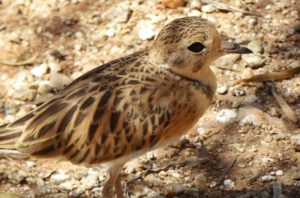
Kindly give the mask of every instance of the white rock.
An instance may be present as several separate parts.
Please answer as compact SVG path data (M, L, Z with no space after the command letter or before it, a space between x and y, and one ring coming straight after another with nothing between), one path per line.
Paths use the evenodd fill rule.
M265 61L261 56L254 54L250 54L252 55L243 56L243 60L246 62L247 66L248 66L254 69L261 67L264 65Z
M81 179L80 181L85 189L90 189L97 186L98 184L98 176L93 174L94 175L89 175L86 177Z
M201 7L201 1L197 0L190 0L189 3L190 6L193 10L193 8L200 9Z
M242 126L249 125L257 125L255 126L259 125L259 123L258 118L254 115L248 115L246 116L241 120L239 124Z
M95 197L100 197L102 193L102 188L98 187L96 187L92 189L91 192Z
M265 175L263 176L262 176L261 180L264 182L273 181L277 179L273 176L269 175Z
M26 161L26 164L28 168L31 168L35 166L36 165L35 162L31 161Z
M152 160L156 159L156 156L154 152L152 151L151 151L147 153L146 156L148 160Z
M83 37L83 33L79 31L77 31L76 33L75 31L75 36L77 39L81 39Z
M225 179L223 184L225 185L223 186L230 188L234 188L235 186L235 185L234 181L233 181L229 179Z
M68 180L66 181L65 181L59 184L60 188L62 188L64 190L68 190L69 191L73 190L76 186L75 180Z
M228 91L228 86L226 85L221 85L223 86L219 86L217 89L217 92L222 95L226 94Z
M198 142L194 143L194 144L197 149L201 149L203 145L202 144L201 142Z
M74 197L81 197L79 196L85 192L85 189L81 187L79 187L77 188L73 191L72 190L69 194L69 196Z
M205 133L205 129L200 127L199 129L198 127L196 131L199 136L203 136Z
M284 174L282 170L278 170L275 172L276 176L283 176L283 174Z
M214 6L210 5L204 5L206 6L202 6L201 10L202 12L211 13L216 11L216 8Z
M217 121L223 123L231 123L235 121L237 117L237 113L236 110L232 109L223 109L217 113L216 118Z
M200 16L203 14L198 10L194 9L190 11L186 14L189 16Z
M155 34L154 30L153 29L153 25L149 22L144 21L140 21L138 24L138 35L141 40L150 40L154 38Z
M27 173L21 170L13 172L12 172L8 174L8 177L13 183L18 184L24 180L25 178L26 180L27 174Z
M248 20L248 24L252 25L256 25L257 24L257 20L255 18L251 18Z
M234 64L238 62L241 58L241 55L239 54L229 54L231 55L226 55L217 60L217 64L223 66L223 67L227 67L232 68Z
M85 188L85 189L89 189L98 185L98 177L95 175L91 175L87 176L88 177L82 179L81 182Z
M251 41L251 42L246 46L254 52L257 53L263 53L264 49L263 48L263 42L261 40L255 39ZM249 57L251 57L250 55Z
M270 175L275 176L276 172L275 174L275 171L271 171L270 174Z
M105 35L109 37L111 37L115 36L115 32L116 32L115 28L111 27L109 27L106 32Z
M216 181L212 181L209 185L209 187L213 188L217 186L217 182Z
M265 15L264 18L265 19L272 19L272 16L268 14L269 15Z
M59 89L59 90L63 88L67 85L71 83L73 81L70 78L65 75L60 73L52 72L50 78L50 82L49 84L52 88Z
M174 170L170 170L168 171L170 175L176 178L180 178L182 175L181 174Z
M262 164L265 165L270 164L268 163L274 162L274 158L273 160L272 158L267 156L263 156L261 159Z
M42 64L38 66L37 66L32 69L31 70L31 74L35 76L36 77L40 78L41 77L45 74L47 73L48 67L46 64Z
M80 43L76 43L74 46L75 51L81 51L83 47L84 46Z
M51 182L56 183L60 183L70 179L71 177L68 175L64 173L56 173L52 175L51 176L50 178Z
M273 5L267 4L269 5L266 5L265 9L267 10L271 10L272 6Z

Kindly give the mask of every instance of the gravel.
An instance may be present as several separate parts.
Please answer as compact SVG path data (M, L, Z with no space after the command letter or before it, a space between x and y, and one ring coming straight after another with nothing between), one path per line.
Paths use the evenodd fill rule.
M261 177L261 180L264 182L268 182L276 180L276 177L275 177L271 175L265 175Z
M237 116L237 111L233 109L223 109L219 111L216 116L216 120L222 123L232 123L236 120Z
M1 61L19 62L27 59L37 53L37 58L30 66L6 66L0 63L0 124L14 120L32 110L37 104L52 96L54 92L63 88L80 75L106 62L134 52L150 45L162 26L172 19L185 16L201 16L213 22L222 34L229 36L228 40L247 46L255 53L251 55L228 55L215 62L212 67L218 80L217 95L214 103L195 127L185 137L182 144L164 148L137 159L124 168L123 184L130 178L138 175L150 167L159 168L171 162L183 162L187 161L185 165L172 167L168 170L150 174L128 186L129 194L135 196L171 197L171 193L179 193L178 197L222 197L224 187L229 197L272 197L269 187L261 184L275 180L282 183L283 195L287 197L294 197L300 193L296 185L300 177L298 167L292 167L299 164L299 125L286 122L284 114L271 94L267 83L239 83L238 80L275 71L279 71L299 66L299 26L299 6L297 1L279 1L273 4L243 0L235 1L217 1L246 11L263 13L264 17L238 12L231 9L226 12L219 10L218 6L196 0L136 1L102 1L62 0L58 3L54 1L45 2L41 0L29 1L3 1L1 5L0 33ZM51 160L29 160L17 159L13 161L0 157L0 174L1 180L0 191L24 195L29 190L35 190L37 197L98 197L107 176L104 167L97 171L85 167L72 165L67 162L58 162ZM298 98L300 94L298 74L287 80L273 82L280 93L284 95L289 105L299 114ZM236 166L226 175L223 186L211 188L207 188L221 173L220 167L226 167L230 158L237 154L239 155ZM266 175L265 182L260 176L253 185L247 182L262 167L275 172ZM244 106L251 106L261 111L248 111Z

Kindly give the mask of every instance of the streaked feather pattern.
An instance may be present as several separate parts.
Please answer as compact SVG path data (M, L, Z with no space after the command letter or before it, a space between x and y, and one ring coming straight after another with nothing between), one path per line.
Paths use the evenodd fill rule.
M158 67L147 61L148 51L145 50L100 66L80 77L63 90L59 94L49 101L13 123L3 126L0 130L0 148L14 148L20 151L39 157L49 157L62 155L74 163L83 163L90 164L106 162L129 155L135 151L147 150L166 141L171 137L180 135L189 129L209 104L212 94L206 95L211 89L197 81L188 79L162 68ZM199 96L204 99L199 101ZM199 102L203 103L200 108Z
M161 30L152 46L146 49L125 57L110 62L94 69L78 78L48 102L13 123L0 126L0 148L13 149L39 157L63 156L75 164L95 164L105 162L110 162L111 168L110 177L103 187L103 198L110 198L114 196L114 187L118 198L123 198L123 194L120 179L120 172L122 165L130 159L146 152L159 146L163 146L177 139L191 128L202 115L212 101L216 87L216 79L210 67L211 63L224 54L233 53L246 54L252 51L235 44L222 43L220 35L213 24L200 17L184 17L172 21Z

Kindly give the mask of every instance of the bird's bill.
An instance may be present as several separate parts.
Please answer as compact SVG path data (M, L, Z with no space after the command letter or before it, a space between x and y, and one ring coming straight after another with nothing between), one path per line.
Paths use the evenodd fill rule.
M251 50L245 47L239 45L235 43L225 42L223 42L222 45L221 50L222 54L245 54L254 53Z

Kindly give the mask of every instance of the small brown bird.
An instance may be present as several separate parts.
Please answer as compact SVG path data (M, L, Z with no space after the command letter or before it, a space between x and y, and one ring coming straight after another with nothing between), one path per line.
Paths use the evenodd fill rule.
M221 56L230 53L246 54L252 52L248 49L235 44L230 44L222 41L220 35L213 24L199 17L187 17L174 20L165 26L159 34L151 47L100 66L84 74L69 85L49 101L12 123L0 126L0 148L17 150L35 157L54 157L61 156L75 164L92 164L107 163L111 166L109 179L103 189L103 197L110 198L114 196L114 187L118 198L123 197L120 179L120 170L127 161L148 151L169 144L191 129L212 102L216 87L216 78L209 66L215 60Z

